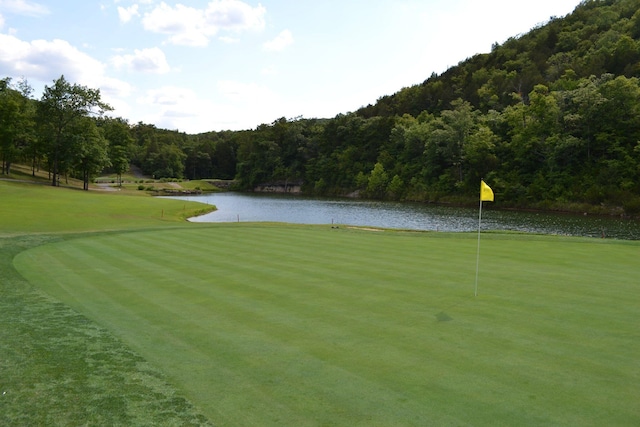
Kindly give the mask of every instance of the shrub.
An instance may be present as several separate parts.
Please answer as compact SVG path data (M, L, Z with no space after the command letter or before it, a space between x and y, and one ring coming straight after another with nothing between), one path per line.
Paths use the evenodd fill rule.
M633 197L623 202L623 206L625 214L630 216L634 216L640 214L640 197Z

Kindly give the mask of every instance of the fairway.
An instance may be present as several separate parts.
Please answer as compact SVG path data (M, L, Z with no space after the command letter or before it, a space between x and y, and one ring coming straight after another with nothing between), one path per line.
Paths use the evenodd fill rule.
M637 242L483 233L478 297L474 297L476 234L421 233L359 230L341 227L258 224L218 224L209 226L95 236L47 244L18 254L13 265L33 284L114 333L163 373L216 425L304 426L503 425L640 425L640 371L637 364L640 351L640 291L637 261L640 246Z
M142 193L122 194L115 192L87 192L43 185L0 181L0 219L0 237L33 233L65 233L149 228L162 227L169 225L184 224L186 218L212 211L212 207L198 203L172 199L154 198Z

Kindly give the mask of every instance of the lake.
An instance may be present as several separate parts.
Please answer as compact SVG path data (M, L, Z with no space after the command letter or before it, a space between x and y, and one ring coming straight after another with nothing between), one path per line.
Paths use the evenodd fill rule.
M345 225L433 231L465 232L478 230L478 209L416 203L316 198L298 196L226 192L180 197L180 198L217 206L218 211L189 220L195 222L282 222L288 223ZM640 241L640 221L610 217L532 212L506 211L493 208L492 203L484 202L482 216L482 230L506 230L548 234L614 238Z

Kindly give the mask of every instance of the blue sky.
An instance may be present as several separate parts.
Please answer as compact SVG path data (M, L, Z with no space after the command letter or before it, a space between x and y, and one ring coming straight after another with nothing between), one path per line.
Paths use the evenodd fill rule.
M555 16L566 16L579 4L579 0L286 0L180 0L0 0L0 77L26 78L35 90L34 97L40 98L43 88L64 73L68 81L100 89L103 99L115 108L113 115L126 118L132 125L140 121L163 128L193 133L210 131L252 129L282 117L326 118L356 110L405 87L417 84L475 54L489 52L492 44L523 33Z

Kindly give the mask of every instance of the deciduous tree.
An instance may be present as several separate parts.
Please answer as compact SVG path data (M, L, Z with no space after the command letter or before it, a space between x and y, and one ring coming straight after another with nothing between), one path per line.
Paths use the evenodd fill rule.
M100 89L92 89L76 84L69 83L62 75L59 79L55 80L52 86L46 86L38 107L38 120L40 136L45 142L52 178L52 186L59 185L59 176L61 172L69 172L77 154L73 148L73 139L82 136L76 133L89 129L85 126L81 126L77 123L85 118L102 114L112 108L101 101Z

